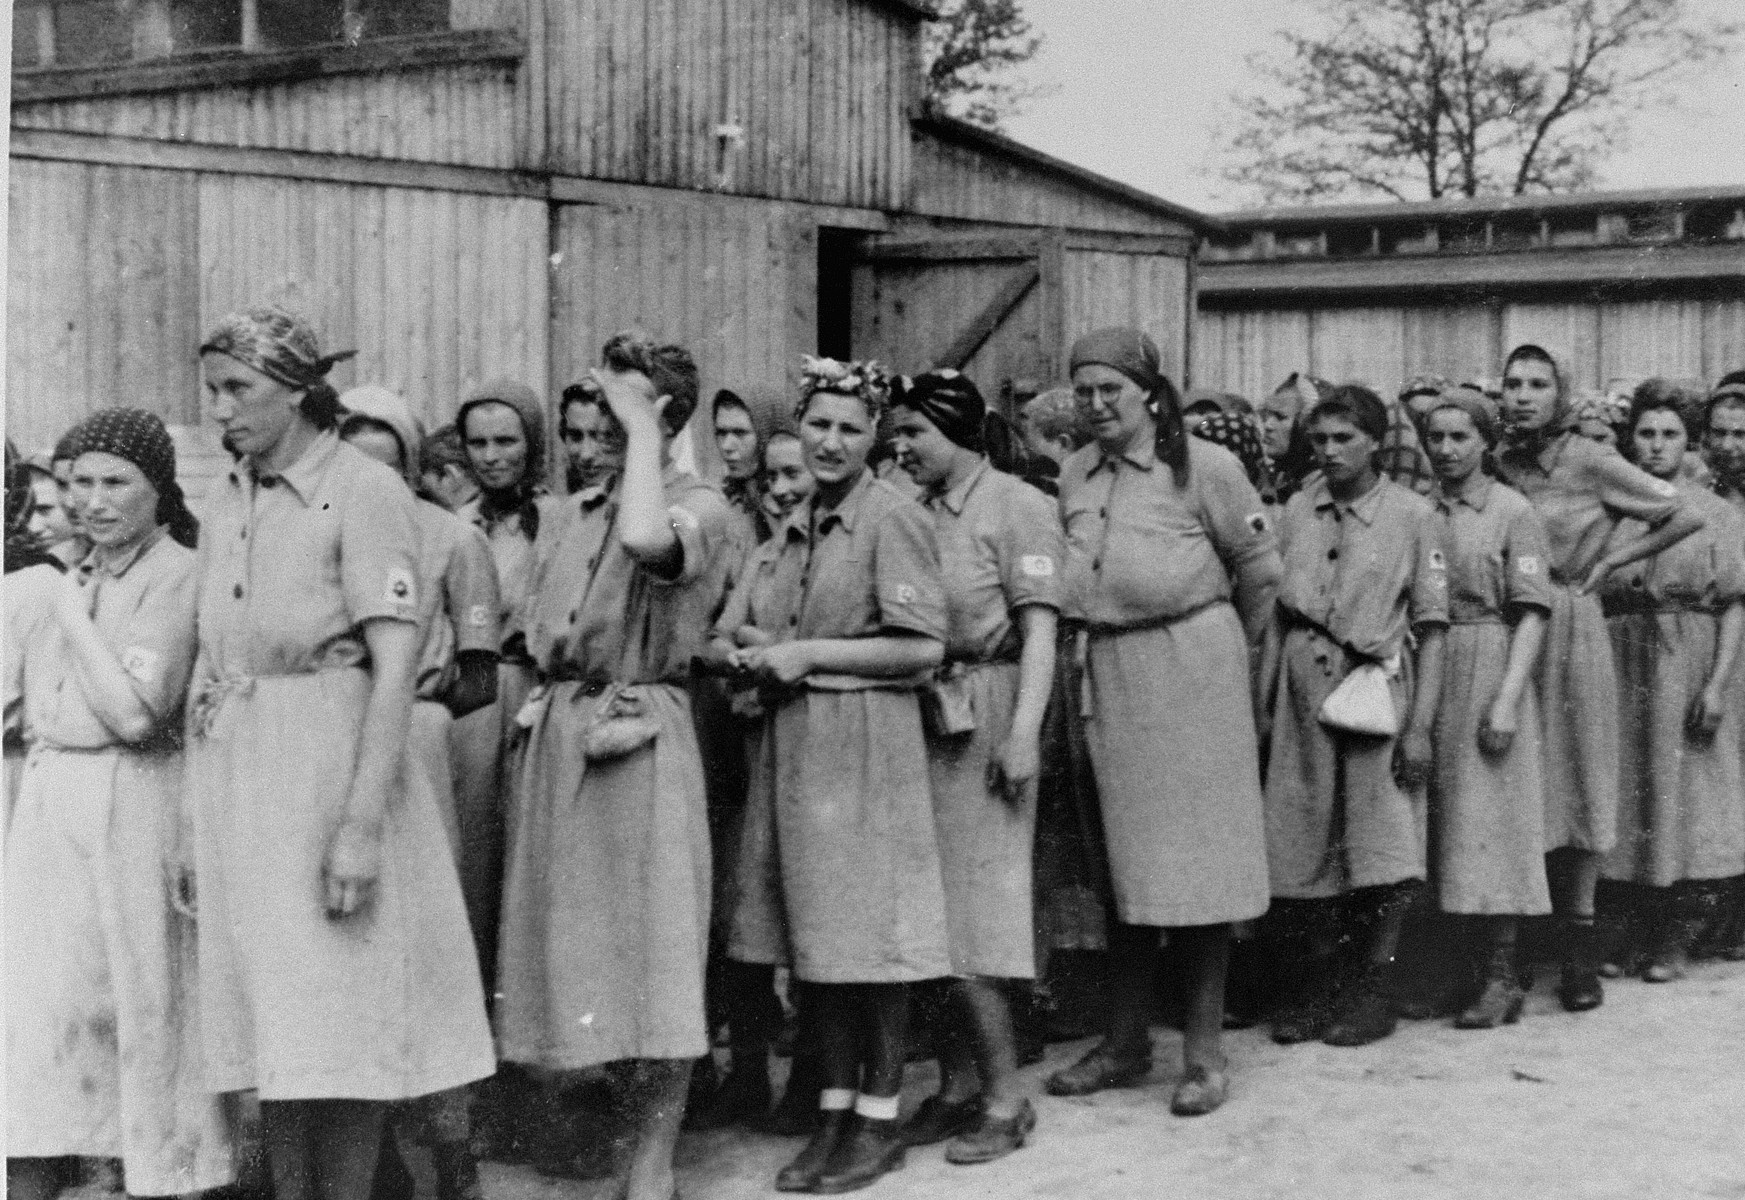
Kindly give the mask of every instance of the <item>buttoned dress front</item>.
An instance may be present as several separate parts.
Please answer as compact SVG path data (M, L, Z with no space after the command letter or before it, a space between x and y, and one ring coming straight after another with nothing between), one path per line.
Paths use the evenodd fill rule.
M820 983L907 983L951 974L941 861L915 680L814 674L796 688L766 694L763 722L753 743L747 813L741 847L743 881L731 932L729 956L752 963L791 962L798 979ZM797 509L753 555L719 622L718 634L731 640L734 631L749 625L779 642L908 634L944 641L948 630L936 535L926 511L889 484L864 471L835 509L820 509L815 496Z
M1385 479L1351 503L1336 501L1318 474L1286 504L1280 532L1284 550L1284 581L1279 594L1277 678L1270 681L1272 732L1266 782L1267 839L1273 896L1292 899L1326 898L1355 889L1426 877L1425 812L1421 797L1405 794L1392 774L1396 738L1359 735L1328 729L1317 717L1326 699L1358 664L1400 659L1401 669L1390 682L1394 707L1403 725L1411 708L1412 688L1406 644L1410 630L1448 624L1446 559L1434 510L1427 500Z
M1273 528L1238 459L1221 447L1190 437L1187 482L1180 485L1150 444L1116 457L1088 445L1065 460L1060 479L1067 548L1065 575L1067 613L1090 630L1084 699L1088 700L1087 742L1100 802L1118 916L1126 924L1174 927L1220 924L1254 918L1268 909L1266 846L1247 639L1231 597L1265 608L1277 586L1280 568Z
M494 804L474 802L462 806L454 744L456 722L440 698L452 684L457 656L464 652L497 653L501 642L500 599L495 566L483 533L440 506L420 499L415 508L419 550L419 627L421 640L407 762L414 782L435 797L454 854L469 922L482 964L493 961L501 874L501 846Z
M1600 590L1619 683L1619 812L1617 844L1602 864L1605 877L1663 888L1682 881L1720 879L1745 873L1745 784L1740 747L1745 723L1745 671L1736 666L1727 690L1723 719L1712 740L1691 738L1686 725L1691 705L1707 683L1716 655L1722 612L1745 596L1745 520L1724 500L1697 484L1681 487L1687 501L1706 520L1703 529L1654 556L1613 572ZM1613 534L1617 542L1632 540L1645 532L1641 522L1624 520Z
M122 1158L127 1190L131 1195L173 1195L219 1186L232 1179L232 1141L219 1096L207 1084L200 1064L195 927L170 907L164 865L179 836L182 772L173 734L195 654L195 556L158 529L124 556L93 549L79 569L97 636L119 659L141 703L160 726L145 744L124 744L111 733L87 697L56 624L46 620L29 641L5 647L20 662L30 744L18 805L5 847L7 1078L7 1154L12 1157L111 1156Z
M1603 853L1615 844L1617 831L1619 718L1616 670L1599 598L1575 592L1604 553L1616 522L1631 516L1655 527L1675 515L1682 503L1675 488L1632 466L1613 450L1573 432L1563 432L1535 452L1507 447L1495 457L1498 477L1530 500L1545 527L1550 548L1552 606L1538 672L1543 729L1546 850L1568 847Z
M1479 749L1478 732L1506 676L1514 625L1525 612L1549 613L1551 588L1545 532L1530 504L1519 493L1487 477L1477 477L1460 496L1438 495L1435 501L1448 562L1449 628L1445 643L1441 694L1434 727L1434 760L1429 792L1432 877L1444 912L1479 915L1537 915L1552 911L1545 870L1542 728L1536 679L1528 679L1517 712L1517 731L1508 752L1494 756Z
M929 773L942 862L949 950L954 974L992 978L1033 978L1035 974L1032 874L1036 811L1035 781L1017 804L989 785L989 769L1010 733L1019 695L1022 610L1033 605L1059 611L1064 545L1056 504L1034 487L983 462L957 486L925 500L938 536L948 621L943 685L962 690L975 723L971 731L950 735L928 730Z
M416 623L419 601L416 501L395 473L324 431L282 475L257 480L241 465L214 481L200 538L199 661L191 689L188 784L196 826L204 1042L212 1085L223 1092L257 1088L262 1099L407 1099L489 1076L494 1067L478 969L451 851L434 796L402 778L385 802L380 873L367 908L340 921L324 915L322 868L329 841L344 816L372 683L362 626L371 619Z
M666 581L637 563L619 538L617 496L599 491L571 497L542 523L524 621L528 649L542 675L516 781L501 929L497 1018L500 1050L506 1060L568 1070L630 1058L685 1059L707 1052L702 992L709 931L710 855L705 790L687 683L722 588L728 513L720 492L689 474L669 467L662 485L684 561L678 577ZM585 738L615 686L656 725L652 741L607 761L588 761Z

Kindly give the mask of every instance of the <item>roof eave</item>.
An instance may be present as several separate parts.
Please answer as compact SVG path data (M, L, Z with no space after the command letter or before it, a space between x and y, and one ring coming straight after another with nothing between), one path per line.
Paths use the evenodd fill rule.
M1225 220L1168 200L1040 151L1014 139L959 119L928 112L913 119L914 126L943 140L960 144L1015 161L1143 210L1186 224L1198 233L1221 232L1226 228Z

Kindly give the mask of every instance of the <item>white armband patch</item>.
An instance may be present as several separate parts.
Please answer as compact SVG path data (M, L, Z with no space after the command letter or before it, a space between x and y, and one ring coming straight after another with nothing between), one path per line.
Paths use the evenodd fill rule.
M1245 523L1252 533L1258 536L1267 532L1268 526L1268 518L1264 512L1255 512L1248 515L1245 519Z
M1432 549L1428 557L1428 564L1431 570L1436 571L1442 571L1446 569L1446 560L1443 552L1439 549Z
M484 605L473 605L467 611L466 622L470 627L480 628L488 626L491 622L491 613L489 607Z
M144 684L153 685L158 682L162 659L160 654L139 646L131 646L122 651L121 660L125 672L132 678Z
M1524 576L1534 576L1538 574L1540 566L1537 556L1522 556L1516 560L1519 573Z
M402 608L416 607L417 602L417 586L412 572L404 568L391 568L386 576L382 598L384 603Z
M902 604L912 604L917 600L917 594L915 588L907 584L899 584L894 587L893 592L895 602Z
M1023 555L1020 560L1020 569L1023 575L1032 578L1046 578L1054 576L1054 560L1048 555Z

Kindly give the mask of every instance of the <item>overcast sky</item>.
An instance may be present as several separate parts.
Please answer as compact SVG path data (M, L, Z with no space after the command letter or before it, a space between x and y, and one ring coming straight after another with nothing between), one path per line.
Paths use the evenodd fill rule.
M1246 83L1245 56L1276 43L1276 32L1301 19L1302 0L1025 0L1024 9L1045 40L1043 50L1026 69L1026 79L1054 88L1052 95L1032 101L1024 115L1008 123L1008 132L1034 147L1179 202L1215 211L1251 202L1219 180L1218 128L1229 121L1227 97ZM1683 92L1675 109L1646 111L1633 129L1632 144L1603 168L1605 188L1666 187L1745 182L1745 61L1736 61ZM1697 0L1724 6L1745 9L1745 0Z

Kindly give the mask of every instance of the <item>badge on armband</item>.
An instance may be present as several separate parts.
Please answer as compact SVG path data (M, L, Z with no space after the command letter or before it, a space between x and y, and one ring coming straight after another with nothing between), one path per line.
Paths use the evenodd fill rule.
M384 584L383 601L398 608L406 609L415 607L417 603L417 592L415 579L410 571L396 567L389 570Z
M906 584L897 584L894 589L894 599L897 604L910 604L916 602L917 594L913 586Z
M1521 575L1530 577L1539 574L1539 562L1535 556L1522 556L1517 561L1518 570Z
M1432 549L1428 557L1428 564L1431 570L1436 571L1444 571L1446 568L1446 560L1443 551L1436 549Z
M485 605L473 605L468 609L466 621L469 626L480 628L488 626L491 620L491 615L489 607Z
M1268 518L1264 512L1255 512L1248 515L1245 519L1246 526L1257 536L1265 534L1268 529Z
M1025 555L1020 558L1020 568L1023 575L1032 578L1048 578L1054 574L1054 563L1052 557L1045 555Z

